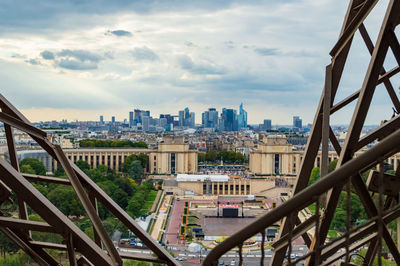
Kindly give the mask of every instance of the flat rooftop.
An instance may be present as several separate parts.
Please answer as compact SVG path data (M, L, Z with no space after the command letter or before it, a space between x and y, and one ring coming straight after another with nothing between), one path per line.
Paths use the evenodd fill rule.
M212 182L228 182L230 179L231 178L227 175L207 174L198 175L194 174L178 174L176 180L179 182L196 182L198 181L203 182L209 180Z

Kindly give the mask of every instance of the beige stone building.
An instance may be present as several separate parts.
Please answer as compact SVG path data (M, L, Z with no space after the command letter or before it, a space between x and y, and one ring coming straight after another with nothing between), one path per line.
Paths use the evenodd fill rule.
M275 180L271 178L269 179L264 178L260 179L254 179L232 178L226 175L178 175L176 180L178 184L178 188L184 191L193 191L195 195L257 195L262 194L267 191L275 187Z
M143 148L80 148L78 149L65 149L64 151L67 157L75 163L79 160L82 160L88 163L91 168L95 168L102 164L114 170L119 171L121 170L122 165L127 157L133 154L137 155L141 153L145 154L149 154L152 150ZM54 166L57 167L57 165Z
M287 143L285 136L280 136L274 135L272 136L264 137L263 142L259 143L257 148L250 150L249 169L250 172L256 175L272 175L295 176L300 169L304 154L304 151L299 151L293 150L292 145ZM395 169L400 165L400 153L399 153L392 156L384 162ZM339 157L336 151L328 151L328 164ZM314 167L321 167L321 151L319 151L315 160ZM364 152L364 150L361 150L355 153L355 157Z
M153 174L196 173L197 171L198 163L197 151L189 149L189 143L184 142L183 138L169 138L157 144L159 146L155 149L133 148L91 148L69 149L64 150L67 157L74 162L81 160L85 161L89 164L91 168L96 168L101 164L105 165L114 170L120 171L125 160L129 155L142 153L149 155L149 172ZM54 170L58 166L54 163Z
M185 142L183 137L168 137L170 138L165 138L162 142L158 143L158 147L157 150L152 150L149 154L149 167L150 173L155 174L164 174L187 173L196 173L198 168L198 158L197 151L189 149L189 144Z
M259 143L257 148L250 151L249 165L249 169L253 174L260 175L295 175L300 167L300 163L303 151L294 151L292 145L287 143L285 136L277 135L271 135L263 138L263 142Z

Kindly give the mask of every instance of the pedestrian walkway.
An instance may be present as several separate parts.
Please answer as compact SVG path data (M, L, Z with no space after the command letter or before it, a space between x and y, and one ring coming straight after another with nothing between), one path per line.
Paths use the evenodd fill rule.
M151 236L154 240L158 241L159 239L160 233L162 230L163 221L167 219L167 214L166 212L162 213L160 213L160 210L165 209L163 210L167 209L167 204L169 203L172 196L168 195L169 196L165 196L161 205L161 206L158 211L156 221L152 231Z
M185 201L180 200L182 201L175 201L171 214L166 236L166 240L168 241L168 244L177 244L179 241L179 232Z

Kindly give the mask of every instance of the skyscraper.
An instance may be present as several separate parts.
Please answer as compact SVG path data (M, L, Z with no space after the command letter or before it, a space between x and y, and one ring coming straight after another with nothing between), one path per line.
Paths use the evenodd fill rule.
M187 126L189 126L190 122L190 114L189 109L187 106L184 110L184 124L182 125Z
M112 116L111 119L111 121L114 125L115 121L115 116Z
M243 103L241 103L239 108L238 123L238 127L239 129L244 128L248 127L247 126L247 113L243 108Z
M103 115L100 115L100 124L104 124L104 119Z
M301 129L302 127L302 119L298 116L293 116L293 126L294 128L298 128Z
M180 111L179 112L179 126L184 126L184 111L182 110Z
M140 109L135 109L134 112L134 120L133 124L135 127L138 123L142 123L142 118L141 120L142 112Z
M264 119L263 128L263 129L267 130L271 130L272 128L272 121L269 119Z
M195 113L190 111L188 107L187 107L183 110L179 111L179 126L182 126L194 128L195 126Z
M238 126L237 111L233 109L229 109L223 108L222 111L221 117L224 122L224 131L236 131L238 130Z
M129 125L131 128L134 124L134 112L130 111L132 112L129 112Z
M160 119L165 118L166 118L167 122L167 124L173 124L174 118L174 117L169 114L160 114Z
M202 123L205 129L206 128L217 128L218 126L218 110L217 112L215 108L209 108L208 111L203 112L202 115Z
M193 128L195 128L195 112L190 112L189 116L188 127Z
M142 130L145 131L149 131L150 119L150 117L148 116L142 116Z

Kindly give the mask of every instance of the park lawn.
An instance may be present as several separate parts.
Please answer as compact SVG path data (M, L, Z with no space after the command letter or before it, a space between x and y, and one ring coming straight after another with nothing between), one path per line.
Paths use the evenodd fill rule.
M151 190L146 196L145 202L142 209L143 213L145 213L149 212L152 206L155 199L156 199L157 191L155 190Z

